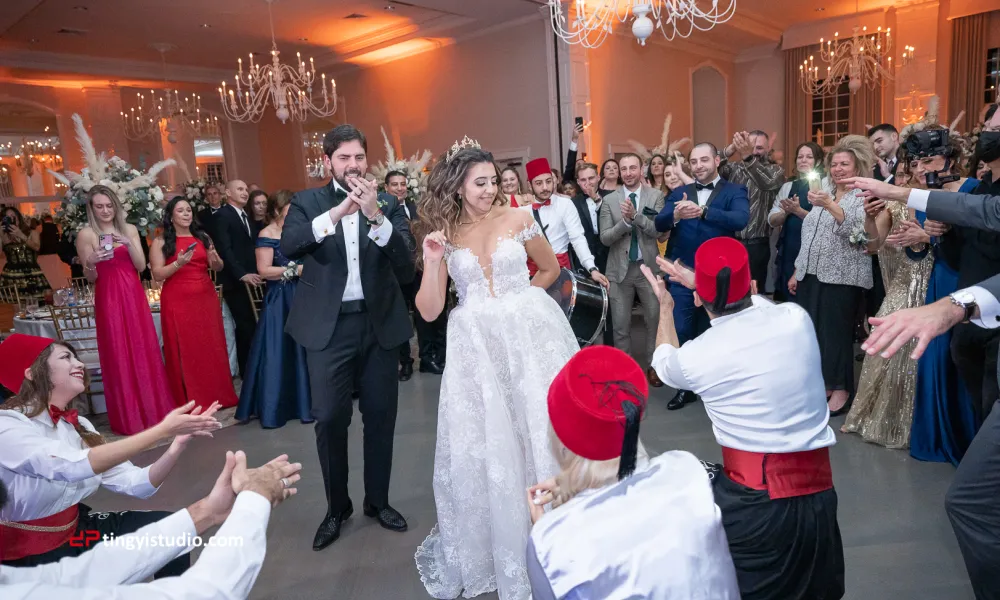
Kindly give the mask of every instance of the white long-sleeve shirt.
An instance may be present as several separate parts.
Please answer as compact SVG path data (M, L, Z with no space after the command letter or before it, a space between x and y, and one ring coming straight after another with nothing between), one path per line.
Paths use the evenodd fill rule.
M102 486L114 492L144 499L153 495L157 490L149 481L149 467L139 468L129 462L124 462L100 474L95 474L89 460L90 448L84 445L81 438L72 425L61 419L54 426L48 411L29 418L16 410L0 410L0 478L8 490L9 498L7 504L0 512L0 520L22 522L47 517L67 509L89 497ZM80 424L92 431L97 431L87 419L79 417Z
M0 566L0 598L7 600L197 600L231 600L247 598L264 561L266 546L266 531L271 507L267 499L254 492L244 491L236 499L232 511L216 535L231 541L242 537L242 544L206 545L197 562L182 575L142 583L170 561L192 550L194 545L175 547L164 545L136 544L131 550L123 543L126 538L186 537L194 538L197 534L193 520L186 509L117 539L117 543L102 542L78 557L65 558L56 563L28 568Z
M570 244L585 269L589 270L595 267L595 260L590 250L577 209L572 200L564 196L553 194L548 205L541 206L538 212L545 235L555 254L563 254L568 252ZM530 204L522 208L529 211L533 209Z

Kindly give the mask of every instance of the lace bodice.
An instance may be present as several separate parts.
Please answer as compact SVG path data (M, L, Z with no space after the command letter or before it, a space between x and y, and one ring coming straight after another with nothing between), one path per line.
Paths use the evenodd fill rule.
M530 278L527 266L527 254L524 247L526 241L543 234L535 221L520 231L510 230L507 236L502 236L497 239L496 247L487 265L482 264L479 258L469 248L453 246L450 242L446 247L445 256L449 274L454 282L459 298L459 304L464 305L471 299L501 298L505 295L522 291L530 287Z

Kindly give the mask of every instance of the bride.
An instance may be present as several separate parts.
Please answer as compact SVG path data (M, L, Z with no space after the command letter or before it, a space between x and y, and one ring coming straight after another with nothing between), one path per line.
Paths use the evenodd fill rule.
M551 381L579 347L564 313L546 291L560 273L557 258L529 212L508 207L498 185L498 170L491 155L467 138L454 146L430 173L427 192L420 204L415 233L422 239L423 276L415 304L424 319L432 322L444 308L449 274L458 290L459 303L449 317L446 367L442 378L433 482L438 522L414 556L423 584L434 598L474 597L498 589L501 600L525 599L531 596L524 557L532 521L524 490L559 473L548 442L547 391ZM540 267L530 280L526 264L528 256Z

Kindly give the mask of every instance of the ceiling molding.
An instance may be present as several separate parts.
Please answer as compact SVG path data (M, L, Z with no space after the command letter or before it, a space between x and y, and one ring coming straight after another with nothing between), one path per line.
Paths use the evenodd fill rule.
M316 65L329 69L335 69L346 66L352 59L402 43L416 39L433 37L437 35L476 22L472 18L457 16L447 15L432 19L418 25L407 25L391 28L384 32L380 32L365 36L360 36L347 41L333 49L331 53L321 58ZM391 62L406 56L401 56L385 62ZM345 47L354 49L346 52ZM452 45L448 43L441 46Z
M772 24L772 21L762 16L746 12L738 12L731 19L724 24L739 30L767 40L779 42L783 33L783 29Z
M68 54L10 49L0 49L0 66L64 73L93 74L144 80L159 79L150 76L164 73L163 65L159 63L111 58L101 58ZM165 74L168 81L175 81L217 84L221 81L230 79L234 72L227 70L167 64Z
M779 47L778 43L769 43L753 47L743 51L737 55L733 62L738 64L778 57Z

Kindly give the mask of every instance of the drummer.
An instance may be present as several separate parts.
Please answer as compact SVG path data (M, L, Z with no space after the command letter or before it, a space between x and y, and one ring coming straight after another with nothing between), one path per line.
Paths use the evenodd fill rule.
M534 202L522 208L532 211L535 219L556 255L561 267L572 270L569 248L571 244L579 266L589 272L592 279L607 289L609 281L597 268L594 257L589 247L577 209L570 198L554 193L556 183L548 161L544 157L527 162L526 169L534 197ZM529 275L533 276L537 270L536 265L528 258Z
M49 339L15 333L0 344L0 386L16 393L0 405L0 478L9 493L9 501L0 511L0 563L11 566L34 566L81 554L105 535L130 533L169 514L158 511L93 512L82 502L100 488L141 499L152 496L170 473L193 434L207 436L222 426L212 414L219 408L215 403L204 412L192 402L169 413L159 424L136 435L107 443L90 422L68 406L85 388L85 368L69 345ZM172 443L151 466L140 468L128 461L142 452L172 437ZM165 565L155 576L179 575L191 562L186 554Z

